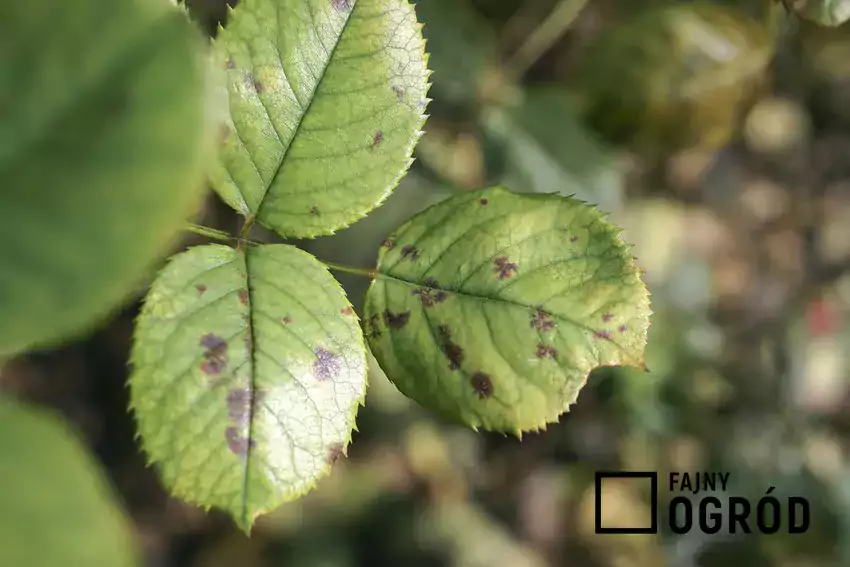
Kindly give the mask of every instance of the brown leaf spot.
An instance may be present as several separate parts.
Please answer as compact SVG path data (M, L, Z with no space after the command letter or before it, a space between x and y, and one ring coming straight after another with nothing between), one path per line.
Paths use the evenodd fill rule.
M530 326L538 331L548 331L553 329L556 325L550 314L541 309L537 309L532 316Z
M263 85L259 80L255 79L252 84L253 87L255 91L259 94L263 93L265 89Z
M394 85L391 87L393 92L395 93L397 98L399 102L403 102L405 91L404 87L403 87L399 85Z
M391 238L386 238L382 243L382 247L386 248L387 250L391 250L396 246L396 242L395 240Z
M249 387L243 387L234 389L229 391L226 400L229 418L237 423L244 424L256 410L265 395L264 391L259 389L253 390Z
M614 316L610 313L605 313L602 317L603 322L609 322L613 317Z
M569 239L571 243L578 241L578 236L573 236Z
M518 269L517 264L509 262L508 257L502 257L494 259L494 273L498 273L498 279L501 280L511 277L512 274L517 273Z
M488 374L479 371L473 374L470 379L470 384L480 399L490 398L493 394L494 390L491 378Z
M537 358L550 358L554 359L557 358L557 350L554 348L546 345L542 343L538 343L537 348L536 354Z
M625 333L627 329L626 325L620 325L618 329L620 333Z
M325 381L334 378L339 374L341 366L339 362L339 356L323 348L319 347L314 350L316 358L313 367L314 374L318 380Z
M419 252L413 245L408 244L403 247L401 251L402 257L410 257L411 261L415 261L417 259Z
M310 211L310 214L313 216L318 216L320 215L320 211L317 206L313 206Z
M228 347L225 341L213 333L209 333L201 338L200 344L205 347L204 360L201 365L201 369L205 374L212 375L218 375L225 369L228 363Z
M594 332L594 337L598 339L611 340L611 338L610 331L606 330L599 330Z
M488 200L485 198L483 198L479 200L479 201L481 205L486 205L488 204Z
M199 284L195 286L195 287L198 292L199 295L203 295L207 289L207 286L206 286L202 284Z
M239 289L238 292L239 299L242 304L242 305L246 306L248 305L249 295L248 290L243 288L244 289Z
M450 362L449 367L450 370L456 370L460 368L464 358L464 350L456 343L451 340L451 331L447 324L438 326L438 336L440 340L440 346L443 352Z
M350 8L350 0L332 0L333 7L339 12L346 11Z
M353 313L353 309L349 306L346 307L340 310L340 314L345 315L350 315Z
M229 450L240 457L246 457L250 448L254 447L254 441L248 439L240 432L238 427L230 426L225 431L225 436Z
M378 129L373 136L371 145L373 149L382 143L384 136L382 131Z
M411 295L418 295L423 306L423 307L428 308L445 300L448 295L442 291L435 292L435 290L428 288L421 288L413 291Z
M342 443L336 443L329 445L326 449L325 460L327 464L332 465L343 454L344 446Z
M399 329L405 326L409 320L410 312L408 311L395 314L388 310L383 312L383 318L386 325L394 329Z

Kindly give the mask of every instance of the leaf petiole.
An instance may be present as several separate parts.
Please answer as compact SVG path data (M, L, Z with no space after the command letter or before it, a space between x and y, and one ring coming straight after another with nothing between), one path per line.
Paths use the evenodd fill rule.
M332 270L365 277L369 279L376 279L379 275L376 269L357 268L323 260L319 260Z

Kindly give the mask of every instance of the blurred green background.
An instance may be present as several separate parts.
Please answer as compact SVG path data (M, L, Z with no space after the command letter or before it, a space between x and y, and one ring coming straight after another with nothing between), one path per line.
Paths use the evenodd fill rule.
M400 395L373 363L367 399L349 453L312 494L261 519L249 540L222 514L200 510L168 497L137 446L126 386L128 353L137 303L88 337L62 348L28 354L10 362L0 375L1 390L54 409L67 419L101 462L133 522L135 536L150 567L359 567L363 566L544 567L806 567L850 565L850 395L848 380L850 285L850 27L821 28L790 18L771 0L692 2L651 0L419 0L416 8L425 28L434 73L428 122L411 171L385 205L337 236L296 243L325 260L372 267L382 238L411 215L455 192L502 182L517 191L573 193L608 212L634 246L654 302L646 373L620 369L596 370L570 413L546 432L517 439L477 433L441 423ZM593 473L605 469L730 471L732 492L757 500L771 484L780 492L809 498L812 526L806 535L713 535L602 536L593 534ZM649 496L622 484L617 509L606 510L606 522L626 522L645 513ZM235 215L211 194L199 223L233 231L239 225ZM191 15L212 33L226 13L222 0L190 1ZM359 311L367 282L344 274L340 279ZM183 246L203 241L190 235Z

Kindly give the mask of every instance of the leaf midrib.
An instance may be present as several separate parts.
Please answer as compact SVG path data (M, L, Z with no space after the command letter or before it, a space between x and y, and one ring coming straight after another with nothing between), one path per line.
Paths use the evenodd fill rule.
M283 153L273 175L264 189L254 215L258 220L262 220L261 215L268 194L284 167L289 152L298 139L304 119L309 113L316 98L316 94L326 77L328 68L344 35L353 16L358 4L357 0L352 0L352 4L345 21L322 69L321 75L310 93L306 106L301 106L302 110L290 140ZM279 47L280 17L278 5L276 13L278 26L275 32L275 45ZM279 63L283 69L283 60L279 58ZM274 125L269 115L270 123Z

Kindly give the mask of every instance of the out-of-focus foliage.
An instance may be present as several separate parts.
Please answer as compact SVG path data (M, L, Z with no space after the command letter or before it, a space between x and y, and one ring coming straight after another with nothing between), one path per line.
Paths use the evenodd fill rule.
M645 12L625 23L609 29L589 48L581 62L582 69L578 79L588 122L613 142L627 144L640 154L658 155L693 146L719 147L731 139L741 114L765 86L767 68L774 52L769 32L759 23L732 9L707 3L666 6Z
M850 0L783 0L784 3L800 17L822 26L835 27L839 26L846 22L850 19Z
M42 567L86 566L91 567L131 567L138 564L127 519L115 502L111 489L103 479L99 466L56 417L20 404L5 396L0 399L0 523L0 566L35 565Z
M58 3L36 0L29 2L4 2L0 14L4 29L0 41L0 207L0 320L0 356L49 343L77 334L105 315L138 283L197 205L203 189L204 105L200 34L178 9L160 0L99 2L90 0Z

